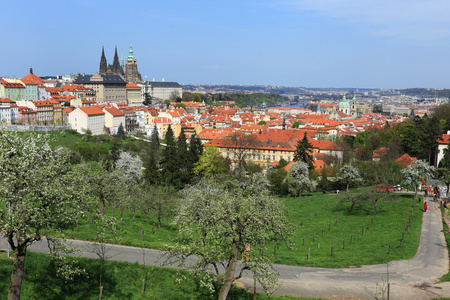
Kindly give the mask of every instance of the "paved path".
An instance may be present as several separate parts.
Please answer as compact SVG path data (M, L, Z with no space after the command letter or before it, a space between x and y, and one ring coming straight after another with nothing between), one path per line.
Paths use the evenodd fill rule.
M442 225L438 203L429 200L429 210L424 214L423 219L421 238L418 252L412 260L394 261L389 264L390 300L401 299L428 299L446 297L450 297L450 283L437 283L440 277L448 272L449 263L448 252L442 231ZM340 297L344 298L357 297L364 299L375 299L371 294L375 293L376 283L380 283L387 278L387 272L386 264L379 265L363 266L359 268L350 268L332 269L277 265L276 267L280 273L280 281L283 285L274 295L287 295L301 297L312 297L325 298ZM154 250L114 245L110 245L107 254L112 260L143 263L143 253L145 253L145 264L158 265L157 259L159 252ZM74 245L84 248L83 257L98 258L91 252L89 243L82 241L73 241ZM38 252L49 252L44 241L31 246L30 250ZM243 277L240 281L248 290L253 290L253 280L248 273L247 277ZM4 239L0 243L0 249L5 249ZM258 293L262 291L258 286Z

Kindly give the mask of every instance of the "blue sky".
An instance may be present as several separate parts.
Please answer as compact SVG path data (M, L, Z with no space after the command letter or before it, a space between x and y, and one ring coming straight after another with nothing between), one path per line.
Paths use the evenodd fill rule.
M141 74L149 79L176 81L180 83L221 84L251 84L314 87L400 88L415 87L450 88L450 0L376 0L311 0L249 1L245 0L209 1L116 1L74 0L42 1L26 0L2 2L0 62L0 75L21 77L27 75L31 65L38 76L77 73L93 73L98 71L102 46L104 45L108 63L112 63L115 45L126 58L131 40Z

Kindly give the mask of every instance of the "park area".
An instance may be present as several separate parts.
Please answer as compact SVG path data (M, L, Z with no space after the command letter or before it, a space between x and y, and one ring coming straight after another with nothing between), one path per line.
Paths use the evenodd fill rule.
M391 260L408 259L414 256L418 247L422 217L422 203L414 202L412 193L373 193L368 189L353 189L349 193L333 194L312 193L299 198L278 198L284 202L289 219L295 226L295 231L292 236L293 249L288 249L285 244L267 244L275 263L293 265L335 268L384 263ZM176 299L216 299L217 295L200 286L196 279L187 272L121 262L115 262L113 257L104 267L104 299L130 298L135 299L157 298ZM55 266L47 255L28 253L22 299L32 299L36 294L50 300L62 297L68 299L88 299L98 297L98 285L97 281L100 264L99 260L87 259L77 259L81 266L87 270L89 277L81 278L74 283L64 283L55 276ZM125 210L123 214L123 228L120 232L120 222L117 220L117 243L132 246L162 249L165 243L171 243L177 236L177 229L172 224L172 218L163 218L159 229L156 216L150 214L145 217L138 209L133 220L131 211ZM77 232L76 225L66 229L74 238L96 240L96 231L91 224L79 222ZM253 299L253 294L234 288L230 291L229 299ZM0 271L6 278L12 267L12 261L1 258ZM106 213L119 219L120 210L109 207ZM6 296L8 287L5 282L0 288L0 293ZM141 293L143 275L147 281L145 293ZM269 299L298 299L289 297L273 297ZM265 299L265 295L258 295L258 299ZM179 277L185 277L183 281L179 281ZM375 215L375 202L378 210ZM252 249L255 253L259 249Z
M408 259L413 257L417 250L419 241L422 216L422 203L414 203L413 194L403 193L372 193L370 188L352 190L348 193L334 194L325 194L319 193L306 195L299 198L279 198L285 205L288 218L296 227L292 237L293 248L289 249L285 244L268 244L266 248L270 249L275 263L292 265L335 268L384 263L391 260ZM117 243L124 245L157 249L163 249L164 244L170 244L177 236L177 228L173 225L170 217L163 218L159 229L156 215L149 214L145 216L139 210L135 210L135 219L132 218L132 212L128 210L123 211L123 228L120 232L120 210L108 208L106 213L117 218ZM65 231L76 239L95 240L97 232L96 228L87 223L80 221L77 232L76 226ZM377 205L377 214L375 214L374 201ZM356 202L351 212L352 201Z

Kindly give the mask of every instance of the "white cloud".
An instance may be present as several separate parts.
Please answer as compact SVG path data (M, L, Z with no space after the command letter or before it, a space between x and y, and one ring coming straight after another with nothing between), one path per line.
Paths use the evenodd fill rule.
M366 32L373 35L390 36L407 39L428 41L442 39L450 36L450 1L444 0L360 0L290 0L282 2L284 6L291 10L307 11L315 13L319 16L341 23L354 24Z

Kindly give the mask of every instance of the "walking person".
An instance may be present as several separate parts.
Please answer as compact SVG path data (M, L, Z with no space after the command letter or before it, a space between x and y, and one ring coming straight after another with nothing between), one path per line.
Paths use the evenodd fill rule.
M426 212L428 208L428 206L427 201L424 201L424 212Z

